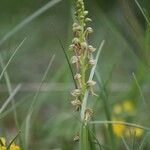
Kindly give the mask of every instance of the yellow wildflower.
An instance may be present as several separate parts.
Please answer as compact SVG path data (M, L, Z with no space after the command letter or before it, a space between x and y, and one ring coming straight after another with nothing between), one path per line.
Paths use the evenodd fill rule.
M124 126L126 125L120 124L113 124L112 126L114 134L118 137L121 137L124 133L126 127ZM113 121L122 121L124 120L113 119Z
M113 111L115 114L120 114L122 112L122 108L120 104L116 104L115 106L114 104Z
M144 129L130 127L130 128L127 129L126 134L128 136L135 135L133 136L138 137L142 136L144 131L142 130Z
M4 137L1 137L0 140L0 144L1 146L5 146L6 145L6 141Z
M6 150L6 146L4 145L6 145L6 141L4 137L1 137L0 140L0 150Z
M125 100L122 105L123 107L123 109L125 112L132 113L134 112L134 106L132 102L128 100Z
M1 137L0 140L0 150L6 150L6 142L5 138ZM9 148L9 150L21 150L21 148L14 143L12 143Z
M0 150L6 150L6 147L4 146L0 146Z
M12 143L10 147L10 150L21 150L19 146L15 145L15 143Z

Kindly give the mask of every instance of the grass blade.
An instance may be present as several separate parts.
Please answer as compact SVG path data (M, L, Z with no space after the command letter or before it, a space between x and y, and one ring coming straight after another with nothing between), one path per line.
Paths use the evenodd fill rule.
M89 140L92 141L92 139L90 139L90 136L88 134L88 126L83 123L81 128L80 135L81 139L80 137L80 150L88 150L86 149L90 146L88 144ZM92 68L90 73L89 80L92 80L95 72L98 61L100 54L101 51L103 47L105 41L101 41L103 42L101 43L98 51L96 56L95 63L95 64ZM81 118L82 122L84 120L84 116L87 105L87 101L89 94L89 90L86 90L82 101L81 112ZM89 138L87 137L89 136Z
M90 77L89 75L89 80L92 80L95 72L98 61L100 54L101 51L105 42L106 41L102 41L102 42L97 53L95 61L95 64L91 70ZM82 103L81 110L81 120L85 119L84 118L84 114L87 104L87 100L89 93L89 92L90 91L86 90Z
M124 137L121 137L121 139L126 149L126 150L130 150L130 149L125 140Z
M11 145L12 145L19 135L20 135L21 131L20 130L17 134L9 144L7 148L5 149L8 150L9 150Z
M56 34L57 40L58 40L60 44L64 54L67 61L67 63L71 72L71 75L73 79L75 86L76 90L77 88L77 84L74 78L74 75L72 67L70 63L69 58L65 49L61 40L58 35L56 29L55 31L55 27L52 23L53 27L53 28L55 32L55 36Z
M106 117L108 121L111 121L111 113L110 106L108 100L108 94L106 89L105 86L108 81L104 84L103 84L100 76L96 70L96 75L99 87L101 89L99 94L102 100L103 104ZM108 124L108 129L110 137L109 135L110 138L109 139L111 140L111 144L113 148L114 149L115 149L116 143L115 144L115 139L113 131L112 124Z
M88 126L83 124L82 125L80 136L80 150L89 150L89 144L88 143L89 139L88 134L89 136L88 131Z
M144 126L132 123L125 122L119 121L92 121L89 123L94 124L118 124L132 127L142 129L148 131L150 131L150 128L148 127L144 127Z
M17 93L21 87L20 83L11 94L5 102L0 109L0 114L3 112L10 102L14 97Z
M15 101L13 97L12 102L12 106L14 119L17 131L18 129L19 131L19 123L17 114L15 106ZM7 88L8 88L9 95L11 95L12 91L11 83L10 80L9 76L7 72L7 69L4 73L4 76ZM1 56L0 57L0 61L2 68L3 70L5 66L5 65ZM19 135L20 146L21 144L21 139Z
M150 135L149 131L144 137L140 145L138 150L144 150L144 147L148 141L150 136Z
M134 79L140 94L141 98L142 99L145 106L147 106L146 103L142 90L140 86L136 77L135 73L132 73Z
M38 97L40 90L44 81L46 77L53 62L55 57L55 55L53 55L45 71L41 81L39 87L34 96L30 107L26 118L25 121L25 126L26 124L25 129L25 145L27 150L28 148L28 144L30 132L30 128L31 118L32 112L33 114L34 107L36 103L36 101Z
M135 1L140 10L146 21L149 26L150 26L150 21L146 15L143 9L140 5L138 1L136 0Z
M20 48L23 44L25 42L26 38L25 38L19 45L11 56L7 63L6 64L6 65L3 69L0 75L0 80L1 80L6 70L13 59Z
M9 76L8 77L7 69L4 73L4 75L6 83L8 90L10 96L12 92L12 89ZM16 126L19 130L19 125L17 117L16 109L14 107L15 103L13 98L12 100L12 104L14 116L15 124L16 122ZM0 61L2 68L3 70L5 66L3 60L1 56L0 57Z

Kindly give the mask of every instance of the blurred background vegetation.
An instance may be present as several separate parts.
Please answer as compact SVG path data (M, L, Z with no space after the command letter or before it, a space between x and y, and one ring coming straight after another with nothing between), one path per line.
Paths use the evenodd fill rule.
M63 46L67 52L72 36L72 26L73 20L74 2L69 0L62 0L23 28L18 32L12 36L0 46L0 52L5 64L12 55L16 48L25 37L26 39L7 69L12 88L15 88L20 82L22 85L20 91L16 94L15 99L17 115L19 122L19 126L22 130L23 143L26 144L24 136L25 126L24 122L35 94L40 84L43 75L53 54L55 54L55 58L38 96L36 104L34 106L34 111L30 122L31 126L29 141L29 149L43 150L55 149L70 150L77 149L77 143L72 142L74 135L78 132L78 128L76 114L70 104L71 99L69 93L73 87L73 83L69 68L62 49L61 44L58 38L61 39ZM101 54L97 69L107 90L110 109L116 104L127 99L133 102L135 106L136 112L131 121L148 127L150 122L149 117L149 100L150 78L149 74L150 68L150 27L141 12L134 0L85 0L86 8L90 11L89 15L93 21L91 25L95 31L90 40L97 48L104 38L106 42ZM0 40L19 23L27 17L47 3L50 0L0 0ZM2 114L0 122L0 135L5 136L10 140L17 134L16 125L13 116L12 105L10 104ZM2 105L9 95L4 76L0 85L0 104ZM100 120L106 120L104 112L104 108L101 98L95 109L95 119ZM146 12L147 16L150 14L150 0L139 0L138 2ZM103 131L105 127L97 126L97 134L100 135ZM150 149L148 143L144 149Z

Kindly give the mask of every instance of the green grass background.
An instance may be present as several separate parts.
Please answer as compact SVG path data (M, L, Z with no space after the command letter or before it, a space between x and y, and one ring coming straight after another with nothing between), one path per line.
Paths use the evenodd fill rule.
M73 18L74 2L67 0L63 0L32 21L4 42L0 47L0 53L5 65L16 48L25 37L26 39L24 43L15 55L7 69L8 74L12 88L14 88L21 83L22 87L14 98L19 126L21 130L20 136L22 140L22 144L27 150L27 146L31 150L49 150L54 149L71 150L78 149L78 143L73 143L73 138L79 129L79 122L76 118L70 103L71 99L69 93L73 87L73 83L70 71L62 49L61 44L57 38L61 39L63 45L66 51L71 41L72 37L71 27L73 22ZM89 15L93 21L91 25L95 31L90 40L93 45L98 48L100 43L104 38L105 42L97 67L98 72L107 90L110 111L113 104L126 99L130 99L135 103L137 112L132 121L134 123L149 127L150 121L149 117L150 75L149 77L150 69L150 27L134 0L91 0L85 0L86 8L90 11ZM0 40L19 23L48 2L48 0L0 0ZM5 136L10 140L14 138L17 132L11 102L0 116L0 136ZM42 87L37 97L36 102L33 107L33 113L30 122L30 133L27 142L25 136L26 126L25 121L35 94L50 60L55 53L55 58L49 71ZM0 82L0 105L2 106L9 96L9 94L4 76ZM102 100L98 100L96 108L94 108L96 112L94 118L97 120L106 120ZM149 16L150 4L149 0L139 0L140 5L144 10L148 18ZM97 135L104 133L104 127L96 125L97 129L96 131ZM146 150L150 148L148 141L143 148ZM118 147L125 147L121 141ZM137 82L135 80L133 74L134 72ZM101 90L97 88L97 93ZM142 138L137 140L142 141L143 137Z

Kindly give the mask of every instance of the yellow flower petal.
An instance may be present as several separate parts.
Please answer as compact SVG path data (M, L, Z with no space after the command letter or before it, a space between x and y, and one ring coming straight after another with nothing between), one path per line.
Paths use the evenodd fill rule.
M144 131L142 130L144 129L136 128L128 128L126 132L126 135L129 136L136 135L134 136L138 137L142 136Z
M4 146L0 146L0 150L6 150L6 147Z
M132 113L134 112L134 106L132 102L128 100L127 100L125 101L124 101L122 105L123 107L123 109L125 112Z
M6 141L4 137L1 137L0 140L0 144L1 146L5 146L6 145Z
M13 143L10 147L10 150L21 150L19 146L18 146Z
M124 133L126 126L122 124L113 124L112 126L114 134L118 137L121 137ZM124 120L118 119L113 119L113 121L122 121Z
M116 104L115 106L114 104L113 111L115 114L120 114L122 112L122 108L120 104Z

